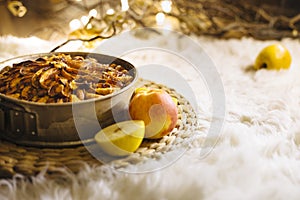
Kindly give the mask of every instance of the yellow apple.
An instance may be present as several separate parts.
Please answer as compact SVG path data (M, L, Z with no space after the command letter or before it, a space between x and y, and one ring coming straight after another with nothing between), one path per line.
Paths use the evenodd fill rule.
M125 156L130 154L138 149L144 138L145 130L145 123L141 120L129 120L127 121L119 122L109 126L105 128L100 131L95 135L95 139L104 152L110 155L115 156Z
M135 91L129 105L129 111L130 115L133 120L143 120L145 123L145 138L154 139L162 138L165 134L166 135L172 131L176 125L178 116L177 103L177 99L171 97L168 93L161 89L141 88L135 89Z
M281 44L273 44L268 46L267 46L259 52L259 53L256 58L254 65L254 69L258 70L264 68L272 70L289 69L291 62L291 57L290 53L286 47L285 47Z

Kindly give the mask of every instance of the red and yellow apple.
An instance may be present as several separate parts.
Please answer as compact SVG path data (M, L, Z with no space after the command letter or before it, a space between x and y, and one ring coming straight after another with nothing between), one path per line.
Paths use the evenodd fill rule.
M145 138L154 139L161 138L169 133L173 130L176 125L178 116L177 104L175 103L178 101L173 99L168 93L161 89L147 88L139 88L135 90L135 91L130 101L129 108L129 114L133 120L143 120L145 124Z

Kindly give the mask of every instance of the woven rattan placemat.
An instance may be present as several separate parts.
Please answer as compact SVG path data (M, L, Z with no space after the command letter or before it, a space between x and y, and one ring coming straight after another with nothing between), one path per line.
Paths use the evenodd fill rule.
M44 148L30 147L18 145L0 139L0 178L9 178L16 174L20 174L27 177L36 175L43 171L47 176L56 175L63 170L67 170L73 173L77 173L86 165L101 165L103 164L90 153L85 146L81 146L64 148ZM157 159L165 153L179 146L186 145L193 138L193 134L198 122L196 113L187 100L173 89L171 89L163 85L148 81L143 81L141 85L147 87L151 87L164 89L166 91L172 96L178 98L178 121L177 125L171 133L161 139L155 140L145 140L137 151L131 155L125 158L121 158L113 161L113 165L118 168L144 161L147 159Z

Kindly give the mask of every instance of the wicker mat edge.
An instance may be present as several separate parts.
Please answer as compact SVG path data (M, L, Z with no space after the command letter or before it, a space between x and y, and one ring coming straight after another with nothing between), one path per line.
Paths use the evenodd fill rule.
M66 170L72 173L78 173L85 165L94 166L104 165L90 153L85 146L80 146L69 148L44 148L21 146L4 140L0 140L0 178L10 178L17 174L20 174L26 177L35 176L42 172L44 172L48 177L55 176ZM163 153L172 150L172 146L178 146L186 138L191 138L191 133L197 126L197 115L187 100L173 89L171 89L163 85L148 81L143 81L143 87L152 87L164 89L172 96L178 98L178 110L179 116L177 125L171 133L163 138L158 140L144 140L140 148L131 156L135 157L135 164L137 161L137 156L140 162L150 158L154 159ZM125 158L120 158L118 163L123 163L123 165L130 164L130 156Z

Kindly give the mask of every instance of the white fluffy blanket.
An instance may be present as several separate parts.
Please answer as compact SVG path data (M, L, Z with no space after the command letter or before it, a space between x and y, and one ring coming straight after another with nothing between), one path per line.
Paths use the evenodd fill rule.
M226 118L218 142L210 153L204 157L200 157L201 143L196 141L181 158L169 166L151 173L131 174L111 169L107 164L100 167L86 167L78 175L66 174L66 181L47 180L42 174L36 177L30 182L20 180L17 185L15 180L0 180L0 199L150 199L240 199L300 199L300 114L299 110L300 102L300 45L298 40L285 39L281 41L291 52L293 59L291 68L286 71L269 71L265 70L255 71L247 69L253 62L259 50L268 44L274 43L274 41L257 41L250 38L223 40L201 37L196 39L216 65L224 86L226 98ZM4 37L0 39L0 60L20 55L36 52L46 52L52 49L56 44L34 38L25 38ZM141 56L137 62L141 62L148 57ZM204 102L202 106L208 105Z

